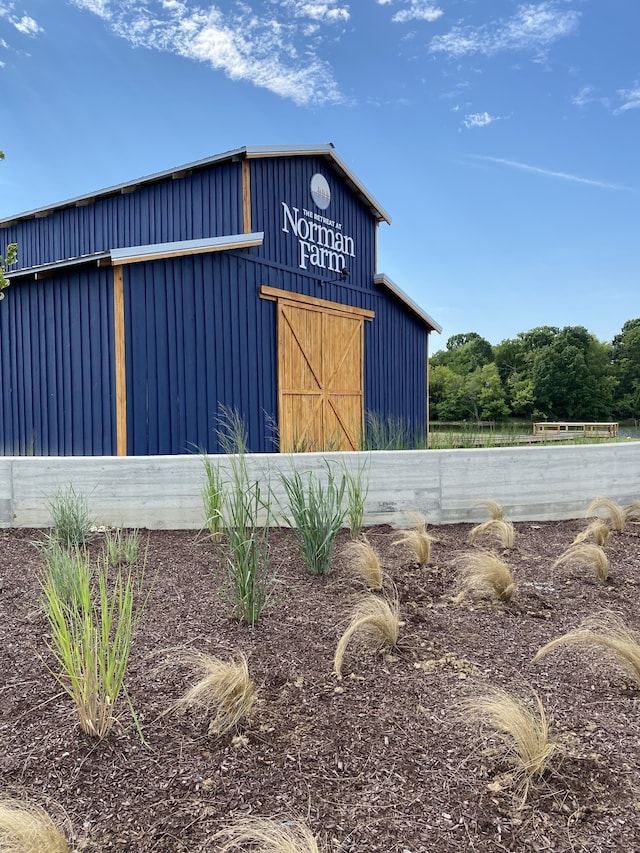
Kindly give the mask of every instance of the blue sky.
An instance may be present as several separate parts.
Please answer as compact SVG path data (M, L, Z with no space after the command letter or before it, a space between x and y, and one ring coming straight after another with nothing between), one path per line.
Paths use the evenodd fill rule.
M335 143L336 151L392 218L392 226L380 225L378 267L444 327L442 336L432 336L435 350L454 334L476 330L493 344L539 325L584 325L601 340L611 340L626 320L640 316L640 52L640 3L635 0L353 0L278 0L211 3L201 0L0 0L0 145L7 157L0 165L0 218L244 146Z

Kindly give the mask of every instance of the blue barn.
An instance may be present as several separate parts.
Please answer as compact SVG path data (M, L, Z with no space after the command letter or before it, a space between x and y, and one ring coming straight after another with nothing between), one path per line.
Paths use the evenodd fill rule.
M7 455L134 455L190 453L199 448L218 453L217 420L221 406L237 410L247 426L249 449L255 452L302 449L359 449L366 416L426 432L428 420L427 371L429 333L440 327L376 267L377 225L391 220L328 144L320 146L243 148L0 221L0 247L17 241L20 261L8 273L12 283L0 308L0 453Z

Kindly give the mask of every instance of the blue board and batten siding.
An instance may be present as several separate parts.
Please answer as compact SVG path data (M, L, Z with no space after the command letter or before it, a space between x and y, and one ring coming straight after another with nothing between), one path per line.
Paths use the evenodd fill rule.
M238 409L247 425L250 449L263 452L277 450L273 425L277 413L275 349L275 320L273 304L259 298L256 291L262 282L261 267L236 253L220 253L130 266L125 272L126 344L129 379L127 395L128 452L132 454L161 454L194 452L201 448L218 451L216 423L221 406Z
M218 166L214 169L160 182L96 199L90 203L78 203L60 210L54 209L47 215L24 219L2 230L2 244L16 242L19 246L19 268L26 268L124 247L242 233L241 165L237 162Z
M19 269L72 261L72 266L15 278L0 308L0 437L0 453L114 455L117 451L117 312L114 308L114 269L81 257L116 249L262 231L263 245L125 264L122 268L126 404L126 452L133 455L190 453L202 449L218 453L217 419L221 406L237 409L247 425L249 449L258 452L277 450L278 387L277 302L259 297L262 286L375 312L375 318L364 323L364 409L379 416L426 428L426 380L428 328L402 301L375 284L375 234L379 218L328 158L306 155L224 159L147 181L16 219L0 229L0 246L15 240L19 245ZM309 190L311 176L322 173L331 186L331 206L321 213L353 241L354 253L344 257L348 274L305 263L290 218L314 210ZM250 223L242 202L249 178Z
M0 307L0 351L1 365L0 424L1 450L4 455L110 455L115 453L115 434L112 272L109 268L61 275L53 281L15 282Z

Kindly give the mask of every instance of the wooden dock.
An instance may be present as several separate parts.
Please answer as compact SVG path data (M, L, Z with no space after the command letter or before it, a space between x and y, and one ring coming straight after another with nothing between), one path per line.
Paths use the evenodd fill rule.
M618 422L538 422L533 424L533 436L544 436L548 438L561 436L580 437L618 437L619 431L619 426Z

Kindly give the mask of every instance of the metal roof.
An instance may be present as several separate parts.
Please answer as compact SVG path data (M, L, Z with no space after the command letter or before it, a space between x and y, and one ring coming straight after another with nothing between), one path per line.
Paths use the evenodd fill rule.
M8 279L32 276L36 279L45 278L61 269L92 264L104 266L150 261L158 259L222 251L261 245L264 239L264 232L254 232L247 234L239 234L164 243L124 247L24 268L6 273Z
M70 207L83 206L105 197L132 192L140 186L159 182L170 178L177 179L193 172L227 161L273 157L314 156L325 158L378 221L391 222L390 217L337 155L332 143L315 145L285 146L242 147L187 164L173 168L60 202L31 210L0 220L0 226L6 227L22 220L43 217L54 211Z
M5 275L7 279L16 279L28 276L32 276L36 279L46 278L60 269L75 267L84 265L95 264L98 266L110 266L110 253L107 251L99 252L33 266L11 271L6 271Z
M378 286L383 287L389 291L394 295L420 320L432 330L441 333L443 328L437 323L422 309L402 290L385 274L381 273L374 276L374 283Z
M145 261L151 261L156 259L205 253L241 248L245 248L262 244L264 239L264 232L255 232L251 233L231 235L161 243L112 249L109 253L113 264L122 264Z

